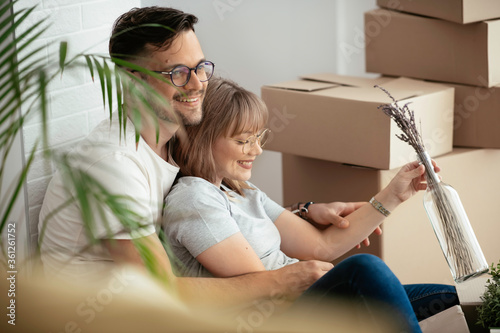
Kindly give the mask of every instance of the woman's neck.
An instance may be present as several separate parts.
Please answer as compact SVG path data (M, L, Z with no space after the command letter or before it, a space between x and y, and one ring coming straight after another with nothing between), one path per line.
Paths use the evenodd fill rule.
M222 182L223 179L220 177L216 177L215 183L214 181L213 184L219 188L221 188Z

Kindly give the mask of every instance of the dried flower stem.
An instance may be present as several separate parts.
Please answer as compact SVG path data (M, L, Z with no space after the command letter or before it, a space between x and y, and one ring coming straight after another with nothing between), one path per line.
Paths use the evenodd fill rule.
M473 270L473 257L471 253L463 230L460 226L457 215L450 202L448 196L444 193L443 188L439 185L440 181L434 170L432 163L425 149L421 136L416 127L414 115L413 111L409 109L408 102L401 108L388 91L377 85L375 87L379 88L387 94L392 99L393 103L379 106L385 114L394 120L403 133L395 136L412 146L416 152L419 159L425 166L428 186L433 199L433 203L438 213L441 223L441 228L445 237L446 249L441 245L443 250L446 254L449 265L453 267L458 278L469 275Z

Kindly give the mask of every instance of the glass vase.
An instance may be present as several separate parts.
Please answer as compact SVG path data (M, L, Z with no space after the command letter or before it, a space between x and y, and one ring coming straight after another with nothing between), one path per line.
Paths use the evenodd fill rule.
M426 151L418 154L419 160L425 165L427 180L427 189L424 195L424 206L431 222L432 226L455 281L459 283L471 278L482 274L488 272L489 267L472 228L464 208L457 192L454 188L449 185L442 182L434 171L430 156Z

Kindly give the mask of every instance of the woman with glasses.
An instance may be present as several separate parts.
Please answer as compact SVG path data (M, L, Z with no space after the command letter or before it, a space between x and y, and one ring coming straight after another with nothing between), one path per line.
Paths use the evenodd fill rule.
M182 175L167 197L164 209L164 226L178 274L185 276L207 276L228 277L256 271L277 269L300 260L319 260L331 262L361 242L377 228L391 211L418 191L425 189L424 178L424 167L416 162L405 165L386 188L374 196L369 204L363 204L347 217L350 223L349 228L339 229L332 226L320 231L307 221L278 205L249 181L254 160L262 153L262 148L271 133L265 128L268 118L266 106L257 96L228 80L213 78L208 86L203 106L204 117L199 125L186 127L186 136L176 142L174 158L179 165ZM430 315L432 310L423 315L416 310L424 308L443 295L448 295L439 310L447 308L458 303L454 287L441 285L421 285L403 286L385 264L379 258L369 255L356 255L341 262L309 288L303 297L313 296L317 294L342 297L353 297L364 311L370 305L370 299L381 301L397 310L396 318L410 327L412 332L420 332L418 320ZM305 217L308 207L302 208ZM420 295L433 295L432 299Z

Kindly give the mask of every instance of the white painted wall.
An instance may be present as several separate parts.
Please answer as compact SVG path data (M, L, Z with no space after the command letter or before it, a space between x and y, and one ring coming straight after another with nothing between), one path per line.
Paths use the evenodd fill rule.
M344 74L364 75L364 50L358 39L363 26L363 12L375 7L375 0L311 0L307 1L295 0L210 0L171 0L19 0L15 10L37 4L38 8L33 18L49 16L52 26L39 43L46 46L47 54L53 54L58 49L51 43L63 40L68 40L71 54L86 51L106 53L111 26L117 16L133 7L153 5L170 6L195 14L201 19L195 28L206 57L215 62L217 73L233 79L248 89L260 95L260 89L262 85L296 78L303 74L326 71ZM65 74L62 79L51 86L50 95L50 135L53 146L67 149L88 134L94 125L108 116L103 110L98 84L93 84L88 74L82 69L77 69ZM38 216L46 187L54 170L50 163L39 157L29 176L27 197L32 239L36 239ZM281 154L273 152L265 152L255 166L252 181L279 203L288 204L282 202ZM39 139L39 122L36 117L28 122L24 128L24 145L26 153ZM356 52L345 52L349 45L356 47Z
M364 17L364 13L373 9L377 8L376 4L376 0L360 0L356 1L348 0L336 0L338 5L337 9L340 15L337 15L337 42L336 49L338 62L337 63L338 74L373 77L380 75L366 73L365 56Z

